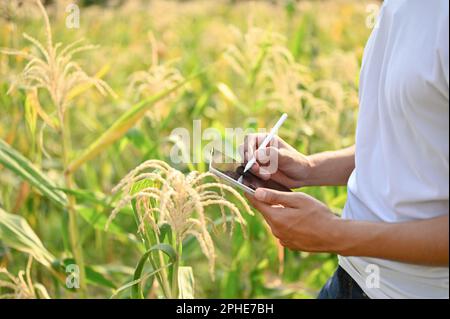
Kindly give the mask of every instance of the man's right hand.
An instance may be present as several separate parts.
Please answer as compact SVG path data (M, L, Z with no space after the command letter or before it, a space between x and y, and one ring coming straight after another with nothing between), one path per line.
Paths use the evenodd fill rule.
M251 168L251 172L256 175L265 180L271 179L288 188L296 188L306 186L308 178L312 168L312 162L308 157L300 153L278 136L274 136L268 146L263 149L258 150L259 146L268 134L262 133L254 133L246 136L244 142L240 147L239 150L245 163L255 156L257 161Z

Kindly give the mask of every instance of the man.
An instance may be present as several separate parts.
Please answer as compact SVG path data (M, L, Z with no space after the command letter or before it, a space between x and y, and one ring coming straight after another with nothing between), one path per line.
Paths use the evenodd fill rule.
M348 185L348 198L341 218L334 216L324 204L301 192L286 193L265 189L258 189L250 201L262 214L281 244L291 249L314 252L331 252L339 255L339 268L319 294L320 298L449 298L449 33L449 4L447 0L392 0L384 2L379 19L379 25L374 29L365 49L360 78L360 107L355 147L308 156L300 154L281 139L275 139L267 149L255 151L265 135L248 135L244 144L244 156L246 160L255 155L258 161L251 169L263 179L272 179L290 188L325 185ZM274 160L278 160L278 169L273 173L265 169Z

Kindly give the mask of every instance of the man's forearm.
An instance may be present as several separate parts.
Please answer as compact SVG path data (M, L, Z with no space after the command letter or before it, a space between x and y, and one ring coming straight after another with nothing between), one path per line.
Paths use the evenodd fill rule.
M346 256L360 256L380 258L416 264L440 266L448 266L449 262L449 215L426 220L397 223L382 223L347 220L339 220L333 233L336 237L336 246L334 252Z
M311 166L310 172L307 177L305 182L306 186L329 186L346 185L351 174L355 167L355 147L352 146L341 150L325 152L308 156Z

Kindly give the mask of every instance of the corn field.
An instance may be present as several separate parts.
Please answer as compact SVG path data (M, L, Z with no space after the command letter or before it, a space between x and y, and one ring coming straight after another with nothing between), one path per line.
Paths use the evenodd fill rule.
M337 266L337 256L290 251L280 246L261 216L250 208L240 192L222 183L209 173L206 161L199 148L182 146L190 159L198 155L199 162L171 163L169 152L177 141L170 137L172 130L183 127L192 133L194 120L200 119L202 128L216 128L226 138L226 128L270 128L281 112L289 113L289 118L279 132L280 136L305 154L353 145L358 103L358 76L364 45L371 30L366 26L368 1L283 1L273 2L185 1L123 1L116 5L80 7L80 25L75 28L68 27L64 1L46 7L38 0L19 1L1 0L0 5L0 298L313 298ZM346 188L316 187L301 189L323 201L338 214L346 201Z

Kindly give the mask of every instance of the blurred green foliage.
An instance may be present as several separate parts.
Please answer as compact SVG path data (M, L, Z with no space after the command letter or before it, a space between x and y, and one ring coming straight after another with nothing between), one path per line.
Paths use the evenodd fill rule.
M77 97L70 107L67 124L70 128L72 150L69 158L74 159L118 118L145 96L129 89L130 75L137 71L149 69L155 51L161 64L169 62L186 77L196 71L206 69L205 73L172 96L154 105L126 134L91 161L84 164L74 175L75 185L70 194L76 198L81 244L91 274L88 297L110 297L114 290L111 286L118 287L130 280L131 272L143 252L136 238L136 228L130 208L120 214L109 231L105 232L103 226L115 203L110 191L120 178L144 160L151 158L160 159L170 163L169 150L172 145L168 137L174 128L183 127L191 131L193 119L202 119L202 128L215 127L225 136L226 127L269 127L282 111L289 112L289 119L278 134L300 151L307 154L347 146L353 143L358 101L358 72L364 44L370 31L365 26L365 1L297 1L268 2L190 1L181 3L170 1L125 1L122 6L103 8L88 5L103 4L107 1L83 0L80 29L66 29L64 10L51 17L55 42L69 43L80 38L101 46L97 50L81 54L77 59L90 75L104 70L102 77L117 92L118 98L104 97L93 91L87 91ZM231 238L220 232L213 235L217 247L218 263L215 283L208 277L207 262L195 241L187 241L183 250L183 262L194 267L196 282L196 296L211 298L310 298L315 296L337 265L337 256L289 251L280 247L261 217L245 216L248 223L247 236L238 228ZM61 142L56 131L49 127L39 115L34 119L26 115L26 91L20 88L7 95L8 88L24 67L23 58L0 55L0 137L47 175L57 185L64 185L64 173L61 164ZM5 211L23 216L46 248L62 262L73 255L68 240L67 213L16 174L0 166L0 205ZM224 56L234 46L254 63L263 48L256 39L261 34L267 35L277 34L273 44L288 51L296 70L287 76L282 72L268 80L273 64L263 56L261 65L239 73ZM0 47L31 49L20 34L26 32L39 39L44 40L43 19L24 9L7 20L0 20ZM340 212L345 202L346 191L345 187L313 187L302 190L325 202L336 212ZM40 265L34 265L33 277L47 287L52 297L73 297L76 292L65 290L53 274ZM27 256L5 246L0 242L0 263L15 273L25 268ZM42 110L55 117L49 96L40 91ZM191 169L206 170L204 162L190 165L172 165L186 173ZM291 81L298 81L298 86L285 91ZM156 50L151 46L150 33L156 38ZM219 217L219 211L210 211L211 217ZM125 291L118 296L127 298L130 293Z

